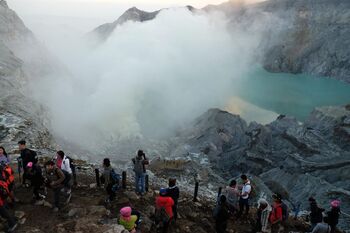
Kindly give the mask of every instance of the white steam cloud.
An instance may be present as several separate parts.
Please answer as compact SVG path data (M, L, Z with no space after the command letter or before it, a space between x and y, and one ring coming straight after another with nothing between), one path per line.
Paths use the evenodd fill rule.
M123 138L134 137L160 138L171 133L185 122L194 118L212 107L223 107L231 96L235 79L244 75L249 67L256 47L259 41L259 36L238 28L232 28L222 14L193 14L188 9L175 9L163 10L155 20L141 23L137 22L130 22L118 27L107 41L93 49L83 46L81 41L64 41L56 47L56 54L69 69L72 75L68 77L56 76L47 78L36 85L37 98L45 103L51 114L51 126L56 135L72 142L93 147Z

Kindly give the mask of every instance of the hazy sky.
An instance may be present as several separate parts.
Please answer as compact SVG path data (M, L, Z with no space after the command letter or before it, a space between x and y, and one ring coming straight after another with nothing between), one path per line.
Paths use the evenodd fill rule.
M202 7L209 4L216 4L226 1L224 0L133 0L129 1L121 0L8 0L9 5L21 15L46 15L67 16L95 18L101 18L106 20L110 20L114 19L127 9L134 6L147 10L155 10L165 7L191 5L197 7Z

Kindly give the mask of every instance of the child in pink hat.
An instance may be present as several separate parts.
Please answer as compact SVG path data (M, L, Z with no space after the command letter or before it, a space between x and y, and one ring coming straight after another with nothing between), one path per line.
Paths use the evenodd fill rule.
M127 230L131 233L136 233L136 223L138 219L139 218L135 215L132 215L132 211L131 207L128 206L121 209L120 212L119 224L123 226Z

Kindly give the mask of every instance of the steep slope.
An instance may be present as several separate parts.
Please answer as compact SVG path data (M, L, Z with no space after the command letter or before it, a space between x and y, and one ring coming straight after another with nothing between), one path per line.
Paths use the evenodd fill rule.
M25 62L17 56L15 51L25 44L27 44L28 40L33 41L34 39L33 35L24 25L15 12L9 9L5 1L1 1L0 4L0 94L0 136L1 144L9 149L13 148L18 140L22 139L26 139L35 146L50 148L51 138L46 128L43 123L45 114L42 107L27 97L23 90L23 88L29 80Z

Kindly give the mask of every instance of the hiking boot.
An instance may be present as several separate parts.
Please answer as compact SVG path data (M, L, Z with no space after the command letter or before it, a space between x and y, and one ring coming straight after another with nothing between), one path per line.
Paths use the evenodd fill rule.
M59 208L58 207L54 207L53 210L53 212L58 212L59 210Z
M69 194L71 194L71 191L73 190L69 189L68 189L66 193Z
M9 228L8 231L8 232L12 232L17 228L18 224L16 222L16 224Z

